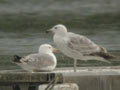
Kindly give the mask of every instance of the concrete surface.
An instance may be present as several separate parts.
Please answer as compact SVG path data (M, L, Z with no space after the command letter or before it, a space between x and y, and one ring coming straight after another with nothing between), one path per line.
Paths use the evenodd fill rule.
M51 72L40 72L32 73L16 70L12 71L8 70L0 71L0 87L1 87L5 86L4 88L11 88L9 87L17 84L13 83L13 82L17 82L19 86L20 85L21 85L21 87L26 86L30 87L32 83L33 87L34 86L46 84L50 81L53 76L54 78L54 75L58 75L60 78L59 77L59 82L64 83L62 84L69 83L75 83L79 86L79 90L120 90L120 67L119 66L115 67L82 67L78 68L77 72L73 72L73 68L57 68L55 71ZM49 78L46 77L48 76L45 76L49 74L50 74ZM29 90L27 89L20 89L23 90ZM4 82L5 79L6 83L6 84ZM48 80L46 83L45 80ZM7 83L7 87L4 85L6 85ZM7 89L3 89L1 90L5 90ZM33 89L36 90L38 89ZM42 84L41 82L42 80ZM18 82L19 81L21 82Z

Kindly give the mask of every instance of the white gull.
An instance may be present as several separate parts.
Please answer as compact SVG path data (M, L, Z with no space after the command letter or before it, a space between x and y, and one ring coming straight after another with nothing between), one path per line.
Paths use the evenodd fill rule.
M29 71L29 72L44 71L51 71L55 69L57 63L55 55L54 56L53 51L55 51L57 50L50 45L48 44L42 44L44 45L40 45L39 52L34 54L31 54L27 56L25 56L22 58L16 55L14 57L14 62L20 66L25 70Z
M76 71L76 66L78 58L80 60L88 61L86 60L97 60L106 62L111 63L105 59L110 59L115 57L113 56L109 54L108 54L106 49L96 44L92 41L86 37L82 35L77 34L70 32L68 32L66 27L64 25L60 24L57 25L56 25L50 29L45 32L49 33L47 32L52 32L54 34L53 39L54 42L59 50L64 54L69 57L73 58L74 60L74 71Z

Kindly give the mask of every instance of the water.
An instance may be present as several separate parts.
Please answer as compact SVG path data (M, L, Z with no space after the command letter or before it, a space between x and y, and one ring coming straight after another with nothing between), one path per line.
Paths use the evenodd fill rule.
M81 34L86 36L91 39L98 44L105 47L111 53L119 56L120 54L120 4L119 6L120 2L119 0L90 0L92 1L86 0L34 0L1 0L0 3L0 52L1 50L0 57L0 69L18 69L19 67L11 62L13 54L17 54L23 56L28 54L37 52L40 45L41 44L47 43L51 44L55 46L52 40L52 35L49 34L49 35L45 33L46 30L50 28L54 25L61 23L66 25L67 26L69 31ZM83 62L85 61L80 61L78 62L78 66L103 66L120 65L120 64L119 60L113 60L115 61L111 61L111 65L103 62L93 61ZM61 54L55 54L57 55L58 63L58 67L63 66L71 66L73 62L70 58L66 57Z

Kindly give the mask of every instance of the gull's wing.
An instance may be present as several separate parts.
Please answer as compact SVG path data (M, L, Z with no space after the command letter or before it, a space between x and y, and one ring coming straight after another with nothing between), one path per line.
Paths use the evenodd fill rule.
M36 54L33 54L26 56L21 59L21 61L23 64L27 64L34 67L40 68L47 67L53 65L54 65L53 57L47 54L40 54L42 55Z
M68 34L68 38L67 45L71 50L79 52L83 54L84 55L88 55L95 52L101 52L102 50L106 51L104 50L106 49L102 48L96 44L86 37L78 34L76 34L69 32Z

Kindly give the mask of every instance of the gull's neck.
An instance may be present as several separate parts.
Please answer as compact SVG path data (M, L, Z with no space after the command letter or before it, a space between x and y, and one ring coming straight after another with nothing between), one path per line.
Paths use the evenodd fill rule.
M67 32L58 32L60 33L56 33L54 34L58 36L65 37L67 34Z

